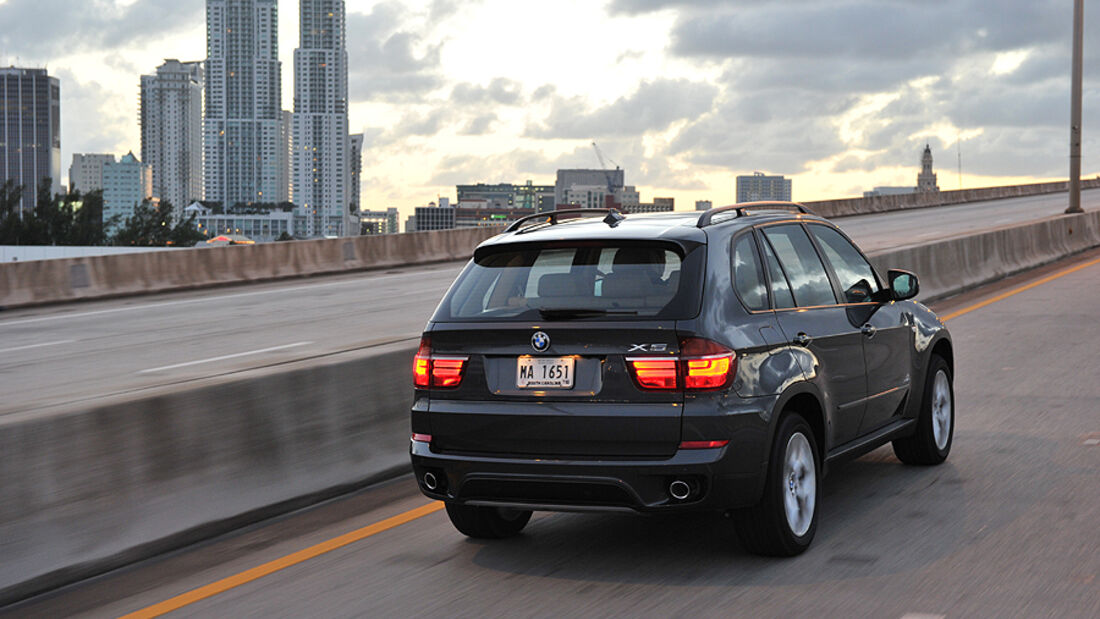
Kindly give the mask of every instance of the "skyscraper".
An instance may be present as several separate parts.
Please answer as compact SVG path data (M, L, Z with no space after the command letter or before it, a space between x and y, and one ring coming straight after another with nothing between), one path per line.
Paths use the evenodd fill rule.
M203 69L201 62L182 62L169 58L157 70L156 75L142 75L139 114L142 140L141 160L152 168L152 188L154 196L172 204L177 214L194 201L203 199L202 158L202 103Z
M206 200L221 202L227 209L239 203L280 202L289 200L289 188L285 182L287 158L282 146L285 130L281 102L281 65L278 59L278 17L277 0L207 0L207 35L206 90L204 129L204 179Z
M300 46L295 51L295 105L293 121L292 170L295 203L298 207L298 215L305 218L304 232L308 236L343 236L358 232L351 230L350 208L353 198L351 189L352 167L348 129L348 80L344 0L300 0Z
M351 211L358 211L363 209L361 201L362 154L362 150L364 145L364 133L349 135L350 167L350 201L352 206Z
M57 194L61 188L60 104L60 85L57 79L49 76L46 69L0 68L0 184L9 180L24 188L19 213L30 212L35 204L37 188L43 178L50 178L52 191Z

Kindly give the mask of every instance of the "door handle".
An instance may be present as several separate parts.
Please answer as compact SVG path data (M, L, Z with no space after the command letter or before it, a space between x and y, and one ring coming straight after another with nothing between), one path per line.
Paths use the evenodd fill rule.
M799 346L806 347L811 343L812 339L809 335L803 332L799 332L793 340L794 344Z
M877 330L873 325L869 324L865 324L861 329L861 333L865 336L869 338L874 336Z

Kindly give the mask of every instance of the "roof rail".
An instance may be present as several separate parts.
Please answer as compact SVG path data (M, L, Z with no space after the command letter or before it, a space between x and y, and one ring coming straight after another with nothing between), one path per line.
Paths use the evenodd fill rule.
M514 232L520 229L524 224L532 221L541 219L552 225L557 225L559 215L573 215L588 216L607 215L611 213L616 213L622 216L617 209L567 209L562 210L549 211L525 216L513 222L505 229L505 233Z
M758 201L713 208L701 214L696 225L701 228L711 225L713 218L717 215L735 210L736 217L744 217L748 211L775 210L787 210L796 211L801 214L815 215L812 211L802 204L782 201Z

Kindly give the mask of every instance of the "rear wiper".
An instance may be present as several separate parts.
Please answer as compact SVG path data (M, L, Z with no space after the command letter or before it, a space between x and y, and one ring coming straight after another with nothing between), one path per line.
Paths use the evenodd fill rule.
M541 317L546 320L563 319L569 319L599 317L611 315L636 315L639 313L635 310L624 310L589 308L538 308Z

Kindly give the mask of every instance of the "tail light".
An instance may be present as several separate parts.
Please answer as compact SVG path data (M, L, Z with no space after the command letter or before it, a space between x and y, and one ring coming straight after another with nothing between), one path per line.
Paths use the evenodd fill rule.
M678 357L631 357L626 360L635 382L640 388L648 390L712 390L724 388L729 384L736 371L736 352L715 342L701 338L686 338L680 341L680 353Z
M674 390L678 388L678 365L675 358L633 358L628 360L636 381L642 388L658 390Z
M420 346L414 358L414 385L419 389L435 388L448 389L460 386L468 357L462 356L433 356L429 336L424 336L421 341Z

